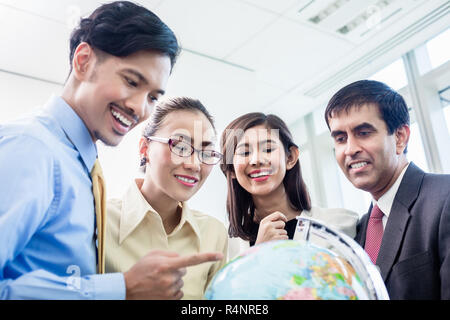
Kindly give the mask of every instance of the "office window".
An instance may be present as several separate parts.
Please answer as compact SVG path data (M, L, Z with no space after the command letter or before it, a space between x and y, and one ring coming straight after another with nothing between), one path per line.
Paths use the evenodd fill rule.
M310 150L301 147L299 159L302 175L310 195L313 205L317 205L319 197L317 193L317 188L316 184L317 176L316 177L313 170L313 166L311 161L311 157Z
M329 130L325 120L324 113L325 115L326 105L323 105L323 106L317 109L313 112L313 118L315 134L317 137L325 132L327 132L328 134Z
M424 75L430 71L441 66L450 60L450 50L448 49L448 45L450 42L450 28L435 37L425 43L414 50L417 60L420 75Z
M294 124L290 126L290 129L293 136L294 142L299 146L306 144L308 141L308 134L306 125L305 121L305 117L301 117L303 118L298 119Z
M450 105L448 105L448 106L444 108L444 112L447 126L447 128L449 132L450 135Z
M423 146L423 144L418 124L419 123L415 122L410 124L410 137L408 145L408 150L407 157L409 161L413 161L417 165L424 171L429 172L429 169Z
M450 86L445 89L439 92L439 94L440 100L442 105L445 118L447 127L447 128L450 135Z
M427 48L432 69L436 68L440 66L450 60L450 52L449 48L450 40L450 28L440 34L426 43L426 48Z
M407 76L403 62L404 61L400 58L389 65L368 78L370 80L374 80L382 82L386 84L395 90L398 90L404 87L408 84Z

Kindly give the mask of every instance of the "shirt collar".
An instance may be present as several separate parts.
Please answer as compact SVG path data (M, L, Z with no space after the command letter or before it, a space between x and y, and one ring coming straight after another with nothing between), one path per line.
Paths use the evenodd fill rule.
M185 223L189 224L193 230L197 237L198 241L200 241L201 237L200 228L194 214L190 208L188 206L186 202L182 202L181 201L182 213L181 219L179 224L174 230L172 233L173 234L179 230L183 227Z
M378 200L372 199L372 202L373 206L377 205L386 217L390 217L389 216L393 203L401 182L406 171L409 165L409 162L402 171L399 176L395 182L387 192L381 196Z
M79 152L82 160L90 173L97 157L97 148L84 122L67 102L61 96L52 96L50 100L43 109L52 115L55 120L59 123L67 138Z
M129 187L123 198L120 221L119 234L119 245L138 227L148 213L151 212L157 215L157 213L147 201L140 190L138 185L142 184L143 179L136 179ZM199 240L200 240L200 229L193 213L185 202L181 203L182 211L180 222L174 229L169 236L174 234L183 228L186 223L190 225Z

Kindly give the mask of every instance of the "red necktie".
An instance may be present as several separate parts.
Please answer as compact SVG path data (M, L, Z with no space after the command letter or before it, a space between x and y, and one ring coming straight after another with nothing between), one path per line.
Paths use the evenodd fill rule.
M369 220L366 235L365 246L365 250L368 254L374 264L376 263L382 240L383 234L383 225L382 223L383 213L376 204L372 209Z

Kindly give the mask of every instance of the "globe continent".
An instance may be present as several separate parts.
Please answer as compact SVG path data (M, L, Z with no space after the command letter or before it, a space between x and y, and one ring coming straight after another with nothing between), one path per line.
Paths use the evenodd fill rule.
M353 300L368 298L360 279L350 264L342 257L338 256L329 250L307 242L288 240L279 240L265 243L252 247L231 261L223 268L219 272L212 281L205 294L205 299L218 300L238 299L247 300L281 299L310 300Z

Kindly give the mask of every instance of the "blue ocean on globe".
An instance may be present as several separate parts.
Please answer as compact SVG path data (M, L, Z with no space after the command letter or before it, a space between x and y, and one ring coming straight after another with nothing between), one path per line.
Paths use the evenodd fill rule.
M284 240L268 242L252 247L232 260L218 272L206 291L205 298L211 300L231 300L235 299L250 300L278 299L285 300L350 300L367 299L367 294L360 278L351 265L343 258L326 249L304 241Z

